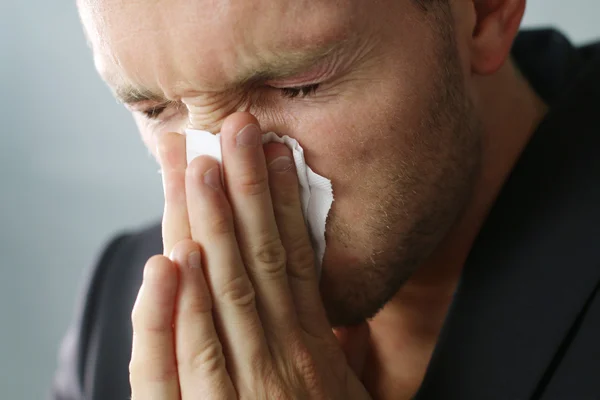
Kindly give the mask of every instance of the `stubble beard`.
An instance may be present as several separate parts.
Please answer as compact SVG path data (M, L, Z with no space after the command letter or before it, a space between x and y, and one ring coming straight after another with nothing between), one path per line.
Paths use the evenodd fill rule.
M334 326L352 326L374 317L434 251L460 216L470 198L480 164L482 127L466 91L452 32L443 32L444 42L440 47L437 70L429 99L418 128L410 132L403 132L399 129L394 130L415 145L400 157L407 157L410 161L399 159L377 172L388 171L378 184L365 182L364 192L370 196L365 212L366 222L354 224L334 217L328 221L327 236L335 238L340 244L367 256L354 264L324 268L321 278L321 293L330 323ZM356 232L356 225L360 225L362 232Z

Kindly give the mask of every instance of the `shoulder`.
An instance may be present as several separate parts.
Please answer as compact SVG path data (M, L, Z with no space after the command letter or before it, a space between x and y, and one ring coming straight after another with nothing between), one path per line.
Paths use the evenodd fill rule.
M136 231L121 233L112 238L102 251L98 260L89 272L86 285L82 294L87 299L86 303L96 303L106 301L114 302L119 300L121 295L130 299L132 290L136 294L140 284L145 263L153 255L162 253L162 241L160 225L156 224Z
M116 398L129 395L128 366L131 350L132 329L130 316L142 279L144 265L151 256L162 253L162 241L160 225L153 225L137 231L121 234L114 238L106 248L94 269L85 297L81 328L80 347L82 374L85 378L83 391L92 399Z
M131 331L130 314L141 283L145 263L153 255L162 253L162 241L160 224L156 224L136 231L122 233L112 238L102 251L97 261L87 272L77 303L77 310L62 343L52 391L52 399L60 400L122 398L129 398L128 365L131 350Z
M102 267L102 264L123 256L151 256L162 251L162 240L161 227L159 222L134 231L123 232L114 236L105 248L99 261L98 266Z
M98 262L93 269L87 288L83 294L84 298L84 309L82 314L84 327L89 327L90 334L81 338L88 343L82 343L82 348L92 362L88 365L88 369L106 368L110 370L120 363L121 368L126 367L129 357L129 349L131 337L130 314L142 281L144 265L151 256L162 253L162 241L160 225L154 225L137 231L124 233L117 236L106 246ZM125 352L126 359L120 360L120 352Z
M88 275L88 284L83 294L90 302L107 301L117 301L119 293L129 298L129 293L133 290L136 295L142 278L144 265L148 259L154 255L162 253L162 240L160 224L154 224L136 231L124 232L114 236L104 248L98 260Z
M600 60L600 42L590 43L580 47L576 46L562 33L554 29L525 29L520 32L515 41L512 50L512 57L521 72L527 79L536 92L549 104L553 104L562 98L564 94L578 79L581 75L594 66L594 61ZM587 80L600 79L597 73L588 75Z
M127 274L132 276L139 275L147 259L156 254L162 253L162 238L160 224L154 224L136 231L123 232L113 237L105 247L98 261L94 267L94 275L101 280L110 277L113 270L118 269L120 274Z

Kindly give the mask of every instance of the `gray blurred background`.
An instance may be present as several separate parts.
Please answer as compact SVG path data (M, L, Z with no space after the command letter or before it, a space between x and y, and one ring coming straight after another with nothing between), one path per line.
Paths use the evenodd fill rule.
M116 103L95 73L91 57L80 28L74 1L25 0L21 1L0 0L0 116L2 121L0 149L0 253L2 261L0 283L0 398L10 400L31 400L44 398L52 378L58 344L72 314L75 298L84 269L91 264L106 241L118 231L140 227L159 219L162 208L162 192L157 167L138 138L135 126L125 109ZM581 43L600 37L600 0L530 0L525 20L525 26L553 25L559 27L576 42Z

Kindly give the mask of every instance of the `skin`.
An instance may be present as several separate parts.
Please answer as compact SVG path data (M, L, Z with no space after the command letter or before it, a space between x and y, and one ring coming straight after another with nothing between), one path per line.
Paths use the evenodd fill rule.
M127 2L115 0L81 0L79 8L99 72L116 94L126 97L147 147L158 157L164 172L165 206L163 225L165 255L150 259L134 313L134 338L131 379L134 398L177 399L217 392L216 398L265 397L410 398L420 385L468 251L506 177L546 108L517 71L508 56L526 4L523 0L454 1L425 11L410 0L280 0L230 1L186 0ZM249 124L296 138L304 148L308 165L333 183L335 201L326 226L327 248L320 282L315 276L309 241L302 220L293 168L280 172L267 171L268 163L290 152L280 145L235 147L235 135ZM186 167L183 138L176 133L188 126L223 133L225 189L208 188L202 183L215 162L202 157ZM308 96L284 97L291 89L316 83L321 86ZM201 253L202 273L187 267L189 253ZM150 120L142 113L169 104L157 120ZM218 296L235 282L233 296ZM197 359L199 348L213 349Z

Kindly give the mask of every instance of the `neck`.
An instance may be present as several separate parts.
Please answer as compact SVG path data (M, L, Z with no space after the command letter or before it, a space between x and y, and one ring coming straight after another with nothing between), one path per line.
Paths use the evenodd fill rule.
M507 63L493 76L477 78L477 103L486 107L477 110L481 115L484 131L481 170L473 191L473 195L461 217L431 256L374 319L369 322L372 341L370 363L365 381L377 398L385 398L385 393L406 393L407 398L411 397L420 385L443 324L464 264L477 235L505 181L535 129L547 111L546 107L512 63ZM398 363L399 359L407 361Z

